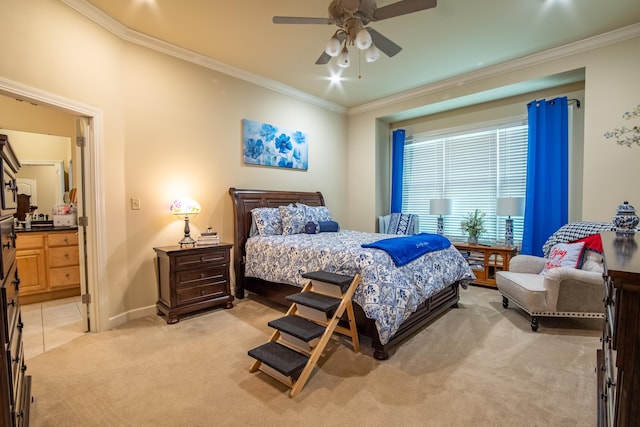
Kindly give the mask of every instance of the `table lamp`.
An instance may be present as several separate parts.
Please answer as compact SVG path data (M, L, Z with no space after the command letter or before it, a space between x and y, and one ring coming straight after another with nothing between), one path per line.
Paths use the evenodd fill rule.
M513 246L513 220L510 216L522 216L524 212L524 197L504 197L500 198L497 198L496 207L497 216L508 216L505 225L505 246L509 247Z
M437 225L437 234L442 235L443 233L443 215L449 215L451 212L451 199L446 199L443 198L439 199L430 199L430 214L435 215L439 215Z
M171 204L170 209L171 213L178 216L184 216L185 225L184 228L184 237L178 242L181 247L186 244L191 244L195 246L196 241L190 236L189 218L199 213L201 208L198 202L189 198L183 198L176 200Z

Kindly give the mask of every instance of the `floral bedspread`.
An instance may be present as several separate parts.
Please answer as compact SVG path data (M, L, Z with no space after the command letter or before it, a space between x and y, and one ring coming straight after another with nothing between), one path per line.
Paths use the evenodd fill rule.
M361 281L352 299L362 307L367 317L375 320L381 343L386 344L404 321L428 298L456 281L460 281L464 287L476 278L467 262L453 245L446 249L429 253L401 267L396 267L388 254L382 250L361 248L361 244L373 242L392 235L343 230L336 233L302 234L251 237L247 240L245 276L259 278L269 281L303 286L307 281L300 276L307 272L321 270L352 276L358 273L361 277Z

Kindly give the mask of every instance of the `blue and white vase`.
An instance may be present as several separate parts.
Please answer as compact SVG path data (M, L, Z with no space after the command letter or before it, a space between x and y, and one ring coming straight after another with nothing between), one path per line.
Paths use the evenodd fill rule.
M638 225L639 221L639 218L636 214L635 208L626 201L625 200L623 204L618 206L616 215L613 217L612 221L616 228L616 234L621 236L628 235L632 235L635 233L635 229Z

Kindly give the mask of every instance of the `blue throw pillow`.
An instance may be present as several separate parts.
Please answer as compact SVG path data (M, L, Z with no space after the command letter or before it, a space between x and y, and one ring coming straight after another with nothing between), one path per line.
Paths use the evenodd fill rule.
M323 232L339 232L339 224L335 221L308 221L305 226L305 232L308 234L315 234Z

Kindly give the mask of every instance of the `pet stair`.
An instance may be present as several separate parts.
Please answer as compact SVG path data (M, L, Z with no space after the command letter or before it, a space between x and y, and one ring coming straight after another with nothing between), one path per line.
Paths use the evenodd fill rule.
M321 271L305 273L303 277L309 280L300 293L291 295L286 298L293 302L285 316L274 320L267 324L275 329L268 343L248 351L248 355L255 359L249 372L261 371L273 377L291 388L290 397L297 395L304 386L333 334L338 333L351 338L354 352L359 352L359 342L352 303L352 297L359 281L359 275L352 277ZM343 327L338 324L345 312L347 313L348 327Z

